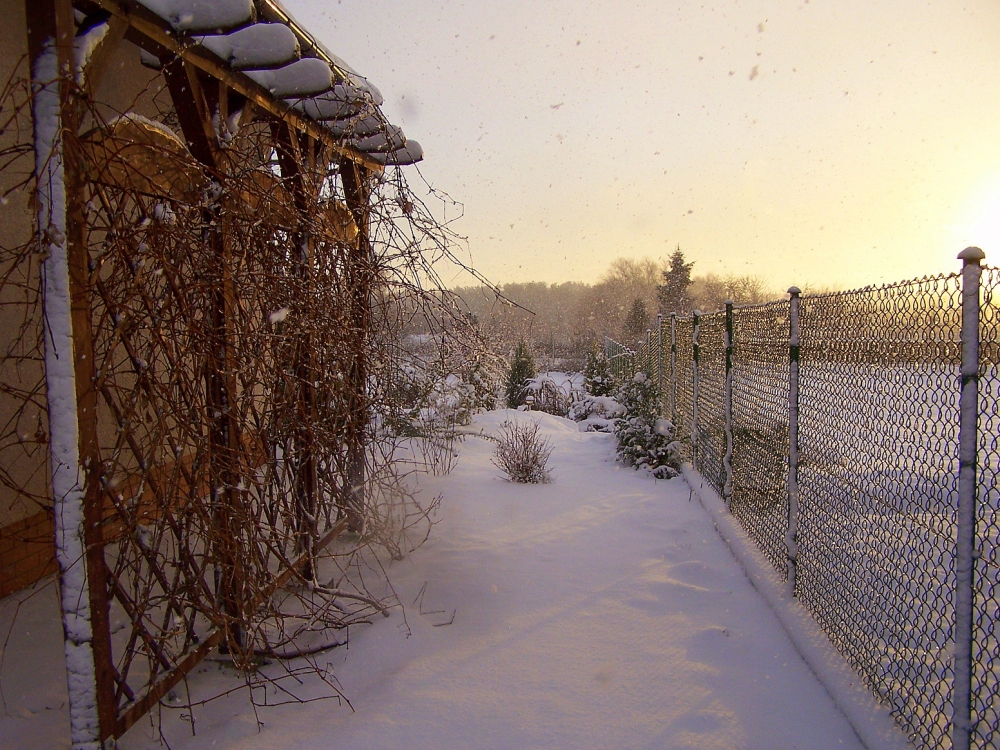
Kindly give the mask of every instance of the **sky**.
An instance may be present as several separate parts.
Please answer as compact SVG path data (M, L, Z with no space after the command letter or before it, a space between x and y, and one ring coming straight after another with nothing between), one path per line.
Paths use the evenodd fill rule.
M396 0L284 0L303 25L384 92L386 116L425 148L425 162L405 170L413 187L427 183L463 205L463 216L451 226L468 240L464 257L492 281L595 282L614 258L665 258L679 245L698 273L753 274L775 287L854 287L958 270L957 252L974 243L1000 264L1000 5L996 0L818 0L698 3L569 1L423 2ZM429 199L438 218L453 219L457 208ZM467 283L467 278L445 273L446 283Z

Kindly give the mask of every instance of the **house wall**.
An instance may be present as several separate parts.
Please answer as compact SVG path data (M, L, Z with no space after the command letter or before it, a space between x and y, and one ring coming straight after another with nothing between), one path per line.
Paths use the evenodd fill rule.
M50 492L48 485L48 461L41 321L39 259L31 246L35 229L30 180L33 168L31 108L24 106L16 112L15 103L24 105L28 94L23 82L28 76L27 37L24 4L21 0L3 0L0 4L4 22L0 24L0 90L9 92L2 106L3 129L0 133L0 194L5 198L0 204L0 412L0 597L13 592L55 570ZM139 48L124 40L118 46L96 91L94 112L86 116L81 128L84 132L123 113L132 111L150 119L169 118L170 106L160 74L140 64ZM108 413L98 415L101 444L113 444L116 426Z

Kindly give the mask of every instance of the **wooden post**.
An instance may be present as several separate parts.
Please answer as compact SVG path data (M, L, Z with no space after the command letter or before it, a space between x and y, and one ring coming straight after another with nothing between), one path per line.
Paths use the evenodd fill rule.
M350 318L353 336L348 367L348 413L346 434L347 452L347 470L342 507L349 523L349 530L360 534L364 532L364 511L366 471L366 451L365 434L368 423L368 408L366 386L368 368L366 361L371 312L372 261L369 234L369 200L368 171L362 166L348 159L341 159L340 168L346 202L358 228L357 244L352 245L347 276L350 282Z
M103 554L101 463L97 437L95 371L86 232L83 167L77 134L81 109L75 76L73 7L70 0L25 1L32 83L39 242L44 259L45 366L50 438L50 460L70 707L71 740L73 748L93 748L115 735L114 677L109 628L108 589Z
M220 149L212 119L212 114L198 69L171 55L163 60L163 73L188 148L218 187L218 198L204 208L204 240L213 260L212 265L219 275L212 279L209 291L209 340L205 372L206 384L206 419L209 435L210 494L215 530L216 594L226 622L223 650L238 651L243 647L243 609L239 584L242 576L242 558L239 548L241 496L239 491L242 444L236 407L236 381L232 335L230 323L235 297L231 272L231 260L221 208L221 198L224 188L223 166L219 158Z

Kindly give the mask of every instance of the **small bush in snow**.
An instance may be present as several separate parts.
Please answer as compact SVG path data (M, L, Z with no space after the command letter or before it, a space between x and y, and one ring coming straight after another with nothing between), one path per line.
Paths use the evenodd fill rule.
M500 432L493 462L499 468L506 473L510 481L521 483L546 483L550 480L547 464L553 448L548 440L538 436L539 424L534 422L522 423L507 420L500 424Z
M625 383L618 390L617 399L626 412L616 425L615 432L618 443L618 458L628 466L650 469L657 478L670 478L678 475L681 461L680 444L674 440L675 428L671 422L657 415L658 391L654 382L640 371L632 380Z
M608 360L603 351L599 349L595 349L588 353L584 372L585 386L588 393L594 396L611 396L613 389L613 380Z

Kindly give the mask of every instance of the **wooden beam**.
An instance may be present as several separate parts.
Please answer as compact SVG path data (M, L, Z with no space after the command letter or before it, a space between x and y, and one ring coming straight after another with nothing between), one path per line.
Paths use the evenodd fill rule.
M177 56L172 59L164 59L163 75L166 81L177 116L188 147L195 159L208 169L217 177L221 166L218 162L217 155L220 149L212 121L212 115L196 69Z
M107 21L108 30L96 48L91 54L87 63L84 67L82 85L87 96L92 100L112 58L129 27L122 17L110 16Z
M361 151L344 146L321 125L307 118L281 100L276 98L266 89L244 74L230 70L225 63L202 46L191 44L188 38L175 32L154 14L133 0L90 0L93 5L98 6L127 22L136 35L129 35L138 44L158 55L160 50L167 50L194 67L225 83L228 87L256 104L258 109L286 122L298 131L306 133L323 142L340 155L379 174L384 168Z
M102 517L101 461L97 433L97 403L85 203L86 180L78 134L82 105L74 73L76 27L71 0L25 0L29 56L35 94L33 106L39 241L44 254L45 371L49 421L51 482L55 512L55 525L70 696L71 734L74 747L100 742L112 736L116 711Z

